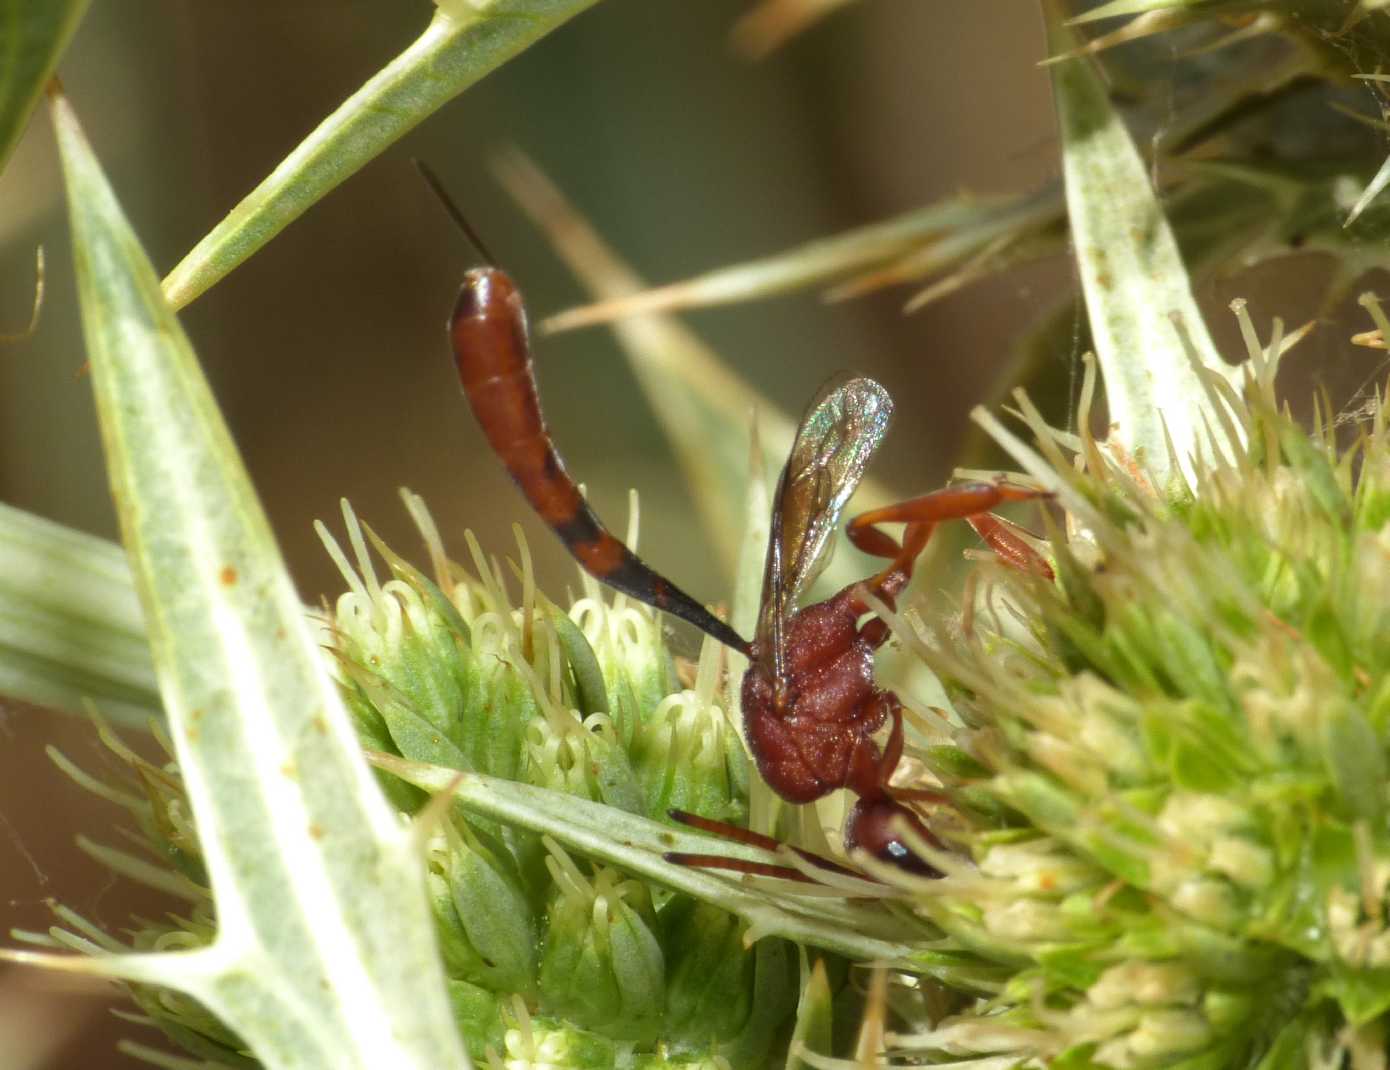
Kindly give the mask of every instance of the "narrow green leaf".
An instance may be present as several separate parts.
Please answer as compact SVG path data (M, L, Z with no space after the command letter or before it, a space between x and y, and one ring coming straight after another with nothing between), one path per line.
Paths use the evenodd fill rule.
M90 0L0 0L0 172L23 133L44 86L53 73L60 57L89 6Z
M127 977L180 989L200 1000L238 1033L267 1067L354 1070L387 1066L431 1070L469 1065L453 1026L414 840L385 803L360 752L351 723L308 625L250 482L188 343L67 102L55 96L52 110L66 179L84 331L114 496L149 631L176 755L197 825L220 923L215 941L204 950L174 954L120 955L67 963L67 968Z
M64 711L81 714L89 701L104 718L141 727L163 714L141 611L125 553L118 545L0 504L0 694Z
M210 232L185 257L163 281L165 296L176 309L189 304L258 250L326 194L443 105L552 30L594 4L597 0L437 0L438 10L424 33L331 114Z
M1006 199L961 195L950 197L902 215L799 245L779 253L714 270L682 281L568 310L550 317L543 326L546 331L561 331L607 322L628 315L722 305L768 297L840 279L850 274L889 262L920 249L942 235L989 226L996 214L1007 208Z
M1090 59L1078 58L1055 63L1051 69L1062 137L1065 183L1074 247L1098 359L1104 377L1111 419L1120 442L1145 464L1164 490L1178 474L1171 470L1165 428L1184 472L1191 474L1189 458L1210 452L1206 428L1221 426L1212 401L1193 363L1232 382L1236 372L1219 358L1192 296L1188 275L1172 233L1149 180L1148 170ZM1075 34L1063 25L1056 0L1049 0L1049 46L1053 54L1071 52L1079 45Z

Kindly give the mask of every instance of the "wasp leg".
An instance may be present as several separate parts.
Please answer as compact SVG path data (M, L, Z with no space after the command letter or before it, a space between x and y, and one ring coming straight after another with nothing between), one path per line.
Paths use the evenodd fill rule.
M883 692L880 697L886 707L886 716L891 719L891 728L881 756L877 757L871 782L879 787L877 792L854 790L862 796L888 796L895 799L943 803L948 801L948 796L938 790L896 787L891 785L891 778L902 758L905 740L904 724L900 700L892 692ZM867 778L862 782L867 786L871 778Z
M812 884L811 878L794 868L766 863L761 863L711 854L697 854L681 852L665 852L662 856L663 860L673 864L696 868L726 870L751 875L771 877Z
M784 845L774 838L745 828L677 809L668 810L668 816L679 823L736 842L774 852ZM668 852L663 857L668 861L685 865L727 869L773 876L784 876L788 879L809 880L806 876L793 868L728 858L714 855ZM857 872L811 852L786 845L804 860L819 868L849 876L863 876Z
M858 515L848 522L846 532L851 542L861 550L872 555L890 559L890 564L865 585L878 596L889 601L906 585L916 560L926 545L936 525L943 521L980 518L1005 502L1032 500L1051 496L1048 492L1001 482L963 482L914 499ZM985 539L993 547L1002 546L1013 552L1022 542L996 522ZM877 525L895 522L907 523L901 545Z
M1021 572L1042 576L1050 580L1054 578L1053 570L1045 558L998 518L990 514L966 518L972 527L1003 563Z
M942 521L971 518L988 512L1007 502L1031 500L1050 496L1049 492L1000 482L968 482L950 486L923 496L857 515L847 523L847 533L851 541L863 551L877 556L896 557L902 552L896 541L877 529L876 525L899 522L915 525L934 525Z

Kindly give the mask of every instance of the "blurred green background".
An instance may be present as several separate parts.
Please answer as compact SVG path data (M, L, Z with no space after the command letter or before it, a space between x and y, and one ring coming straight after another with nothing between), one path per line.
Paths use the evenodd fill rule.
M315 517L335 525L341 496L403 552L419 548L395 493L404 484L425 495L457 556L467 526L495 553L511 551L510 523L523 520L549 591L574 585L573 567L536 523L481 439L454 381L443 328L469 253L409 164L412 155L430 160L541 317L582 300L582 293L489 175L489 155L512 143L525 149L650 282L665 282L909 209L958 190L1026 191L1057 173L1039 14L1032 0L874 0L847 7L760 64L735 55L728 36L745 0L606 0L465 94L311 211L183 315L307 602L334 596L341 586L310 528ZM420 33L432 10L428 3L122 0L94 6L60 69L69 96L157 268L166 270L350 92ZM898 401L898 421L874 469L905 494L931 489L947 478L968 420L1019 333L1066 290L1071 270L1061 261L986 282L905 318L902 291L830 306L811 293L692 314L692 327L773 401L795 413L832 370L850 368L880 377ZM28 316L34 246L48 249L48 294L37 335L0 351L0 499L92 533L115 534L83 356L57 162L46 117L40 112L0 183L0 331L18 329ZM537 368L553 434L602 515L622 530L629 486L642 494L644 555L697 596L717 601L728 588L663 439L610 335L600 329L538 340ZM117 930L133 899L72 846L76 830L107 828L113 811L82 796L41 754L50 737L87 766L98 761L86 726L19 706L0 712L6 772L0 779L0 872L11 925L46 927L48 895ZM104 998L45 997L36 974L0 973L0 1065L14 1069L135 1066L111 1048L130 1029L104 1015ZM1293 320L1314 300L1305 279L1277 307ZM19 1046L41 1034L60 1038L46 1056ZM1071 375L1077 354L1066 348L1054 355L1058 376ZM1216 307L1240 286L1202 294ZM1259 323L1273 310L1254 301Z

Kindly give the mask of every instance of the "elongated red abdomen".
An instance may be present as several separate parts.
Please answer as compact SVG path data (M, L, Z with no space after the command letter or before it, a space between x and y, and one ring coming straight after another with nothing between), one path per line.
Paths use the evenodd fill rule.
M541 412L531 361L527 323L521 295L507 275L497 269L484 268L468 271L451 320L451 335L459 378L479 423L490 444L543 520L553 527L583 519L587 509L578 490L554 450ZM603 529L595 519L590 536L601 539Z
M508 275L490 266L468 271L449 326L459 378L477 419L491 445L539 516L553 529L584 568L601 581L645 603L682 618L734 649L746 652L749 646L736 632L650 568L604 527L585 501L554 446L544 422L532 368L527 321L521 295Z

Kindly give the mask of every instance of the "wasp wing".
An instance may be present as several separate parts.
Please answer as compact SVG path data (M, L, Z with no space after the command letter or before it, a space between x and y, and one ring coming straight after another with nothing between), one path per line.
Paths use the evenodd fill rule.
M783 680L784 629L797 601L828 562L826 550L843 509L859 483L869 461L887 431L892 412L892 401L884 388L869 378L838 376L823 386L802 417L775 495L757 636L760 660L776 680Z

